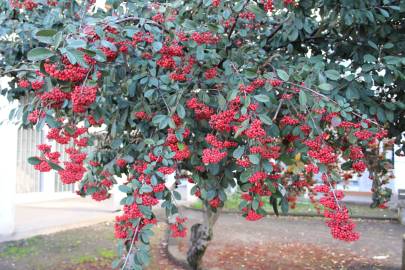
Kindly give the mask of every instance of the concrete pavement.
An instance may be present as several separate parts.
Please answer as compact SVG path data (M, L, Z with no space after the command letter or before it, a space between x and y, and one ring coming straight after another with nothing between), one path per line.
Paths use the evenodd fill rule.
M21 204L16 204L15 230L13 234L8 236L0 235L0 242L17 240L43 234L48 234L56 232L90 225L106 221L112 221L117 214L116 209L112 199L100 202L93 201L89 198L75 197L77 198L42 202Z

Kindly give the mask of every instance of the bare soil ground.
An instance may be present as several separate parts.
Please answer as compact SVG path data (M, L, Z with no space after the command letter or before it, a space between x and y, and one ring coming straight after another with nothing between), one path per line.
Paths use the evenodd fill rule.
M354 243L344 243L332 239L322 219L318 218L290 217L271 217L255 222L249 222L235 214L222 214L214 230L214 239L211 244L204 259L204 266L208 268L223 269L281 270L298 269L400 269L401 263L402 242L401 238L405 231L405 227L393 222L383 221L357 220L358 228L361 234L361 239ZM35 237L24 240L0 244L0 270L46 270L50 269L73 270L92 270L111 269L111 263L116 255L115 241L113 237L113 223L102 223L93 226L61 232L49 235ZM152 243L153 259L148 269L153 270L182 270L167 258L164 234L167 225L162 222L156 226ZM188 226L200 220L201 213L193 210L183 210L185 215L189 217ZM188 246L188 240L184 239L178 242L179 248L185 252Z

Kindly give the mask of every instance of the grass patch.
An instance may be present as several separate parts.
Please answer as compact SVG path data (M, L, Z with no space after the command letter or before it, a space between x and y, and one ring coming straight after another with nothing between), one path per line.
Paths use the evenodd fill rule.
M115 251L114 250L104 249L100 249L102 250L98 250L98 255L103 258L106 259L111 259L109 260L116 258L117 255Z
M78 264L93 263L97 261L97 258L93 256L87 255L83 255L79 256L73 259L73 263Z
M347 203L346 205L352 217L363 217L390 218L397 218L396 213L388 209L372 208L366 205ZM308 201L300 201L296 203L296 206L293 210L290 206L288 213L294 214L318 215L317 209L315 208L313 204ZM239 211L240 197L240 193L236 193L229 196L226 202L225 201L224 209L228 210ZM263 200L264 204L263 208L269 213L274 213L273 209L269 202ZM192 207L198 209L202 209L203 207L202 201L199 201L193 204ZM321 205L320 210L322 214L323 210ZM281 210L279 206L279 211L281 214Z
M1 250L0 251L0 257L12 257L17 259L22 257L36 253L36 251L40 248L42 241L41 242L41 237L33 237L28 239L24 240L17 241L6 244L6 246Z

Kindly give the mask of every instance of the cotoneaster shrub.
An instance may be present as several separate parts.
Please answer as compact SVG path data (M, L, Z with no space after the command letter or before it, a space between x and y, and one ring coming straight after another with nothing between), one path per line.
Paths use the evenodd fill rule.
M41 155L29 158L29 162L40 172L56 170L64 184L79 183L78 195L89 196L98 201L108 199L118 176L126 179L118 189L127 196L122 200L123 212L116 217L115 236L120 239L122 260L114 262L116 267L140 269L148 263L151 229L156 220L152 207L163 201L162 206L172 218L171 237L186 237L185 217L179 214L175 202L181 196L167 183L168 176L174 175L176 183L185 180L195 184L191 192L203 201L207 211L216 213L226 200L226 188L238 186L242 191L241 214L249 221L259 220L268 214L262 207L264 200L269 200L277 213L279 205L284 213L293 206L298 196L306 192L314 204L325 206L325 219L333 237L345 241L353 241L359 238L347 209L341 201L344 192L336 190L336 184L368 169L372 172L373 190L373 206L384 207L392 192L384 186L392 177L391 163L385 157L385 151L393 147L383 123L394 120L393 110L402 103L377 104L369 94L354 96L362 102L353 102L354 85L364 85L368 92L373 90L368 78L372 71L363 66L359 75L346 61L338 46L319 43L319 47L307 44L309 37L314 43L323 31L334 31L333 26L323 30L318 18L330 19L327 10L335 6L335 1L233 1L221 0L155 2L143 1L109 1L104 10L98 9L93 1L58 1L12 0L1 5L3 14L7 14L8 38L19 27L23 28L14 44L20 52L12 56L5 53L4 63L15 63L14 70L6 65L5 73L14 76L6 93L11 99L26 96L30 102L21 106L23 126L41 128L48 126L47 138L51 144L38 145ZM364 8L379 20L397 15L396 0L379 7L377 1L359 1L363 4L347 3L347 9ZM64 150L69 158L62 162L61 155L51 146L55 143L69 146ZM400 63L385 68L388 72L400 67ZM341 8L340 12L347 17L348 10ZM370 39L368 43L373 48L375 43ZM366 62L374 62L368 55ZM352 64L358 64L356 55Z

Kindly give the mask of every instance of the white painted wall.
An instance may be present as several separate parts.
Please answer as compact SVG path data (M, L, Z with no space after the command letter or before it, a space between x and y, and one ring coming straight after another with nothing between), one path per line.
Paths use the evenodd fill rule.
M16 181L17 139L17 127L5 120L7 119L9 110L17 104L9 104L4 97L0 96L0 122L5 121L0 126L0 170L1 174L0 179L0 235L9 235L14 232L15 224L15 207L16 185Z

